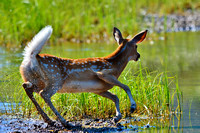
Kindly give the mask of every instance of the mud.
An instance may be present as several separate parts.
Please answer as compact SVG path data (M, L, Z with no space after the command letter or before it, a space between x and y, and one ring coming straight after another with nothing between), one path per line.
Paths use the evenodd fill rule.
M1 117L0 115L0 132L17 132L15 133L24 132L33 132L31 133L38 132L118 132L135 131L137 132L141 130L137 125L135 125L127 124L126 120L122 120L122 122L117 124L113 123L112 120L113 119L104 120L106 119L84 119L80 121L75 121L71 122L74 126L75 124L75 128L71 129L64 128L57 120L54 126L49 126L48 124L41 120L29 119L20 118L15 116L2 115ZM141 128L150 128L153 126L147 125ZM126 126L124 126L124 123L126 123ZM136 120L134 121L140 121L138 120L134 119Z

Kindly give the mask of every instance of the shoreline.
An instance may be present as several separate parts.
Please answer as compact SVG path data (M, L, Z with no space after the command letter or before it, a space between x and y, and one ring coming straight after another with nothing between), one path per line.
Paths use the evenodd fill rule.
M114 124L111 119L106 119L108 120L102 119L84 119L80 121L76 121L70 122L77 127L73 128L74 129L67 129L62 126L60 122L56 121L55 125L54 126L50 126L42 120L34 119L30 118L24 119L26 118L22 118L15 116L7 115L3 115L1 116L0 117L0 132L59 132L57 131L66 132L112 132L117 132L124 131L122 132L133 131L138 131L142 129L149 128L155 128L155 126L150 126L149 124L145 125L142 127L140 127L136 125L131 125L131 123L127 123L131 121L129 120L123 119L120 123ZM142 120L138 119L139 118L133 120L134 122L138 122ZM124 123L129 125L127 126L125 125L124 127Z

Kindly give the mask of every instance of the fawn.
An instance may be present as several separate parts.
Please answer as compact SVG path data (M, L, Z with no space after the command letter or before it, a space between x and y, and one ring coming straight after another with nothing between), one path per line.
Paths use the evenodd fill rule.
M124 39L121 34L120 30L114 27L113 31L113 35L119 46L114 52L109 55L104 57L94 58L75 59L61 58L46 54L39 54L42 48L45 43L50 37L53 30L51 26L47 26L39 32L25 48L24 53L23 52L24 57L23 61L20 67L20 72L22 77L24 81L23 86L28 96L34 104L37 110L41 115L45 122L52 126L54 123L41 108L33 96L33 92L38 93L55 114L63 126L68 128L72 128L73 126L71 123L66 121L60 114L53 105L51 101L51 98L56 92L61 93L69 93L88 92L92 92L96 94L107 98L111 100L115 103L116 109L116 117L114 118L114 122L118 122L122 117L119 106L119 100L117 96L107 91L115 86L118 86L124 90L128 95L130 100L131 106L131 114L136 108L136 104L133 98L130 90L128 86L118 81L118 78L125 67L130 60L136 61L140 58L140 54L137 51L137 44L141 42L146 38L147 30L141 32L131 39Z

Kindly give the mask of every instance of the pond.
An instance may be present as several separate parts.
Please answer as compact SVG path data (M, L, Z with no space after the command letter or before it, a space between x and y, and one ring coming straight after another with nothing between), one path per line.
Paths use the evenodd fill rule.
M164 33L157 35L158 37L151 38L151 34L148 35L148 39L138 46L138 50L141 56L140 62L130 62L128 66L131 70L136 71L141 63L143 68L148 68L149 71L156 71L160 72L167 71L170 76L176 76L178 79L180 89L182 92L182 113L178 116L174 115L169 121L166 127L160 127L159 122L154 122L153 127L145 130L146 132L155 131L169 132L169 130L173 131L182 132L198 132L200 129L200 44L199 46L200 38L200 32L176 32L172 33ZM23 58L21 54L23 50L7 49L9 48L0 47L0 88L1 86L0 95L0 110L1 114L8 113L9 108L13 109L17 105L9 105L13 100L19 98L14 96L15 93L20 93L24 89L16 90L21 84L23 80L14 78L19 75L19 66ZM112 52L117 48L117 44L115 43L113 38L113 44L74 44L70 43L53 45L46 45L41 53L45 53L52 54L58 56L70 58L100 57L105 56ZM136 125L133 121L132 125Z

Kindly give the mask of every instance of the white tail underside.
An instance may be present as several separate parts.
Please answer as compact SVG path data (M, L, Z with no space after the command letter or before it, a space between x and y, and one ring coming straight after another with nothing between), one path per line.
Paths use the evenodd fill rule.
M51 26L46 26L46 27L42 29L39 33L35 35L33 39L28 44L25 48L23 53L24 57L23 63L25 64L30 61L31 58L37 56L35 55L39 54L42 48L45 43L50 37L52 33L53 30Z

